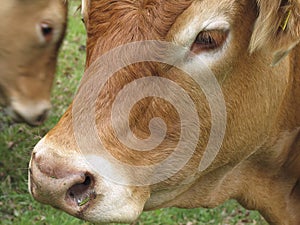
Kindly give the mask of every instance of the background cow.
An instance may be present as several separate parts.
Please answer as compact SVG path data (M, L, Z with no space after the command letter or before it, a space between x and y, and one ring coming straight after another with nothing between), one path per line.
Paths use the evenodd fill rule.
M58 51L65 33L67 17L67 4L65 0L50 0L46 1L38 0L31 1L9 0L11 1L2 0L0 10L0 31L0 104L7 108L8 113L14 120L27 123L31 125L40 125L46 118L51 106L50 101L50 92L54 77Z
M94 222L130 222L136 219L142 211L174 206L186 208L203 207L214 207L231 198L237 199L245 208L259 210L270 224L300 224L300 194L299 178L300 150L299 130L300 126L300 70L299 66L300 48L298 44L300 36L300 4L298 0L282 1L226 0L178 1L148 0L132 1L90 0L83 1L84 17L88 35L86 72L74 101L57 125L38 143L33 152L29 168L29 188L33 196L40 202L52 205L80 218ZM204 65L208 65L223 93L226 109L226 113L209 103L211 95L203 93L207 91L205 86L200 87L195 80L205 77L204 84L211 85ZM218 153L207 167L201 167L201 162L206 156L206 148L210 143L211 136L223 141ZM127 44L147 40L158 40L182 46L184 49L171 49L158 45L148 46L143 43ZM227 114L225 137L220 133L212 133L214 124L223 118ZM158 139L163 136L163 140L150 151L145 145L135 146L141 139L151 145L153 134ZM162 63L151 60L138 61L143 51L152 53ZM140 93L141 97L128 111L127 104ZM177 170L187 152L192 156ZM166 62L178 62L178 68ZM116 108L116 102L123 104L123 108ZM184 70L197 75L191 78ZM136 61L125 67L127 60ZM126 91L133 87L139 87L133 92ZM195 136L197 140L195 148L192 146ZM114 75L106 79L108 71ZM154 90L152 95L141 95ZM194 123L189 123L189 118L196 119ZM163 91L165 99L157 94ZM175 82L180 88L172 88ZM181 109L187 116L181 117ZM123 63L124 67L118 67L118 63ZM139 84L140 79L148 82ZM157 118L164 119L164 125ZM169 85L161 85L170 80ZM174 152L178 145L180 151ZM165 179L155 180L158 176ZM186 96L192 100L192 106ZM161 166L165 160L168 164ZM163 177L171 172L171 176ZM111 50L122 45L126 46ZM186 94L180 94L183 89Z

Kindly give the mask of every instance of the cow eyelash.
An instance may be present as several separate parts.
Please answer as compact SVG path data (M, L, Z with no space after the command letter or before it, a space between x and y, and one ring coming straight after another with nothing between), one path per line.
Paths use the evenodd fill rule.
M198 54L205 51L209 51L214 50L222 46L226 40L228 35L228 32L223 30L210 30L208 31L201 31L197 36L191 48L191 51L196 54Z

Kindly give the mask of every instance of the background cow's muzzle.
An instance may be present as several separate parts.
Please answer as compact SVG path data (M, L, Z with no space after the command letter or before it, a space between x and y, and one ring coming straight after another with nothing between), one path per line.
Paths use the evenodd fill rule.
M24 122L32 126L38 126L42 124L47 118L51 108L51 104L50 102L46 100L41 100L43 101L25 103L27 102L21 102L13 101L9 107L7 107L6 111L9 116L16 122Z

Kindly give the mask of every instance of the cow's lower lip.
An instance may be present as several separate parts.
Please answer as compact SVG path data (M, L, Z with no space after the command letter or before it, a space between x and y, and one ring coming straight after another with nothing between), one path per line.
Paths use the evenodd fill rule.
M41 122L32 122L27 120L17 112L16 111L12 111L10 112L6 112L13 120L16 123L24 123L24 122L28 124L29 126L34 127L40 126L43 123Z
M92 192L88 197L87 195L88 200L85 199L78 201L78 199L74 199L71 201L67 201L68 207L66 208L70 208L73 210L65 210L65 211L70 213L72 215L80 219L84 219L85 217L84 215L87 210L94 204L97 199L98 195L97 196L96 192ZM63 210L65 209L61 209Z
M86 195L76 196L78 197L72 196L67 196L67 201L70 205L75 206L80 208L84 208L92 202L97 198L97 195L95 191L91 190L90 192L85 194ZM70 195L68 192L67 195Z

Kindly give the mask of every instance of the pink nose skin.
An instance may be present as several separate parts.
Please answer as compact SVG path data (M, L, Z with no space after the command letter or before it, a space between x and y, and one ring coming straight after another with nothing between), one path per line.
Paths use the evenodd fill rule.
M95 183L94 177L89 173L85 171L73 170L68 168L68 162L63 165L55 164L54 166L55 159L48 159L47 161L36 153L33 153L29 169L29 189L34 198L38 201L42 203L51 205L56 208L64 210L70 214L79 218L84 218L84 212L96 201L97 195L94 189Z

